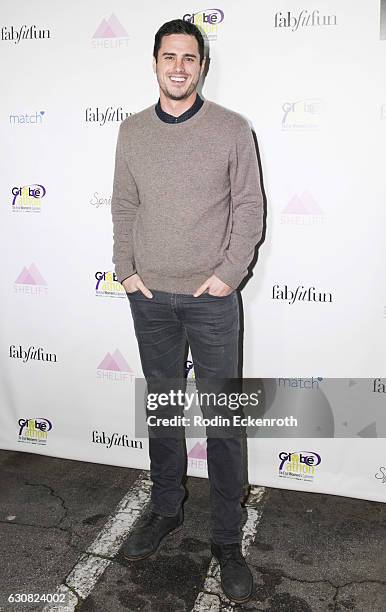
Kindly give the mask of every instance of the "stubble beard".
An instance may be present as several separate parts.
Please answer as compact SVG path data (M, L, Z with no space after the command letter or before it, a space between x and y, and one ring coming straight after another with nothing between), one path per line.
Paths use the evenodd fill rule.
M163 85L164 84L159 84L161 89L165 96L172 100L179 101L177 100L182 100L187 98L195 91L199 81L199 79L195 80L197 81L192 81L185 92L177 93L175 94L168 89L167 86Z

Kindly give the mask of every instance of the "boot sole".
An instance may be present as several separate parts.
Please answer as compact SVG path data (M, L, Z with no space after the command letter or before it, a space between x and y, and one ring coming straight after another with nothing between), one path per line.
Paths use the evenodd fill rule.
M223 586L223 585L221 581L221 586L224 593L227 598L231 601L237 603L244 603L249 600L250 600L253 594L253 586L249 594L245 597L241 599L234 598L234 597L227 593Z
M156 548L153 550L143 555L139 556L129 556L122 551L122 554L125 559L132 561L142 560L147 558L155 554L160 547L164 540L167 536L172 535L180 531L183 527L183 523L177 527L169 532L166 533L160 540Z

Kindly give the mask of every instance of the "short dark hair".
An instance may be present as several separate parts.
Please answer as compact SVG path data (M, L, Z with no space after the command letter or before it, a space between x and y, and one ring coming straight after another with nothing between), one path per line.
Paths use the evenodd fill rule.
M197 40L200 58L200 64L202 63L204 56L204 39L201 32L197 26L190 22L180 19L176 19L165 23L160 27L155 36L153 55L157 62L158 56L158 52L160 48L163 36L174 34L182 34L194 36Z

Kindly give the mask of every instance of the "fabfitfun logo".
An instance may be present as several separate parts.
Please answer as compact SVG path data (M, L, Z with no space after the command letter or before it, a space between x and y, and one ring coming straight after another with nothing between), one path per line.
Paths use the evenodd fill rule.
M106 272L98 271L95 274L96 284L95 289L97 298L98 297L126 298L127 294L124 288L117 279L115 272L109 271Z
M274 19L274 28L290 29L293 33L301 28L336 26L337 24L337 19L336 15L320 15L319 9L316 9L311 12L305 9L303 9L296 15L289 11L285 13L279 12L276 13Z
M91 108L91 107L86 108L85 115L85 119L86 123L96 123L100 125L98 126L103 126L107 123L118 122L122 122L126 118L135 113L127 112L123 111L122 107L115 107L109 106L103 110L98 107Z
M18 28L11 26L4 26L1 28L1 32L0 36L2 41L11 42L15 44L19 44L21 40L27 40L50 39L50 31L47 29L41 29L34 25L26 26L28 25L23 25Z
M92 46L95 48L115 48L128 46L129 40L129 35L118 19L113 13L107 20L103 18L92 38Z
M308 98L291 102L285 102L282 106L283 113L282 122L282 131L300 131L315 130L319 129L323 106L322 100L318 98Z
M36 111L33 113L29 113L13 114L9 115L9 123L12 125L41 125L43 121L43 118L45 114L45 111Z
M374 393L386 393L386 383L383 382L381 378L375 378L373 381L372 387L371 391Z
M113 446L121 446L127 448L132 448L142 450L144 446L140 440L130 439L127 434L119 434L115 432L109 435L108 435L103 431L94 430L92 433L92 443L101 444L105 446L108 450Z
M198 11L194 13L187 13L183 15L183 20L192 23L200 28L205 34L209 41L213 41L217 39L218 35L218 25L224 21L224 12L220 9L207 9Z
M18 348L14 345L10 345L9 350L9 357L15 359L20 359L24 363L31 361L43 361L53 363L57 363L57 355L54 353L50 353L44 352L42 347L29 346L28 349L24 349L20 344Z
M312 194L307 189L300 194L294 194L290 199L286 206L282 209L280 219L280 224L291 225L301 225L306 226L315 225L319 225L323 223L325 219L325 214Z
M12 208L13 212L41 212L41 200L46 196L46 188L40 184L31 184L33 185L19 186L15 186L11 188L12 200Z
M38 295L47 294L48 292L47 283L40 272L36 265L33 262L28 268L24 266L14 283L14 292L19 294Z
M315 468L321 464L321 455L315 452L304 451L298 452L300 451L292 452L282 451L279 454L280 465L279 463L279 477L286 478L291 478L296 480L300 480L308 482L313 481L316 472Z
M296 289L291 289L286 285L281 285L277 284L273 286L271 299L279 301L285 301L292 305L296 302L311 302L332 303L332 294L328 292L318 292L314 286L306 288L303 286L297 286Z
M52 430L52 422L46 418L39 417L37 418L20 418L18 422L19 427L18 442L23 443L29 443L41 445L46 445L47 442L48 432Z

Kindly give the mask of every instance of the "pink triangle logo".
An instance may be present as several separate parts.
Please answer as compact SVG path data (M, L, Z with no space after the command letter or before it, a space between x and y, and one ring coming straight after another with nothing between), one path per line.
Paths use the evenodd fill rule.
M309 191L304 191L300 197L296 194L292 197L287 205L282 212L284 214L317 215L323 215L323 211L319 206L314 198Z
M128 33L113 13L108 20L104 19L103 18L93 37L94 38L123 38L128 37Z
M207 458L206 448L204 444L199 442L197 442L188 453L188 457L192 459L197 459L206 460Z
M17 278L14 284L21 284L46 286L47 283L34 263L33 263L27 268L24 266L21 272Z
M100 369L114 371L129 372L130 374L134 374L133 370L130 367L120 351L117 348L112 355L109 351L99 365L97 369Z

